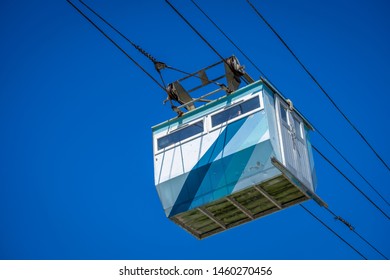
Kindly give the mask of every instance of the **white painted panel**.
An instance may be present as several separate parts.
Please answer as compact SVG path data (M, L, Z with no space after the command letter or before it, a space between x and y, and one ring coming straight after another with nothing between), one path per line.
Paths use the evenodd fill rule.
M181 146L183 157L184 168L183 172L186 173L191 171L198 162L202 155L201 151L205 141L205 139L209 138L208 134L202 136L197 138L183 144Z
M169 169L172 164L174 151L173 149L170 149L156 156L157 160L155 163L155 166L159 166L158 174L157 176L158 180L157 180L156 184L159 184L166 181L170 179L170 173Z
M167 162L167 167L169 171L169 177L170 179L178 176L184 173L184 163L182 146L178 145L180 146L176 146L173 150L173 157L171 163Z
M158 185L160 182L160 175L162 171L162 159L164 154L154 155L154 177L155 185Z

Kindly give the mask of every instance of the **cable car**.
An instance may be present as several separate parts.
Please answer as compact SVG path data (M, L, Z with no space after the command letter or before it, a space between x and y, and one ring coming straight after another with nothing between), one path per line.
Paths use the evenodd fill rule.
M178 116L152 127L154 162L154 178L157 191L166 215L171 220L199 239L204 238L303 202L312 199L322 206L327 206L319 196L315 194L316 184L315 170L309 134L313 129L311 125L275 87L265 79L254 81L243 69L236 58L232 56L168 85L168 95L181 104L177 109L187 108L185 113L180 112ZM210 91L206 90L197 98L192 97L194 91L217 85L218 89ZM187 90L185 84L190 79L199 81L199 85ZM223 75L216 75L217 71L212 69L224 65ZM246 85L240 87L240 80L246 81ZM205 99L220 93L212 100ZM224 79L227 84L221 83ZM204 102L199 106L194 105Z

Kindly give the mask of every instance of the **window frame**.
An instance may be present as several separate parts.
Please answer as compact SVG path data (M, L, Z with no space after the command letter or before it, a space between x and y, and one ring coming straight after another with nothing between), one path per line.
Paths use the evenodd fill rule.
M281 122L286 123L284 124L290 125L289 123L288 110L287 106L282 103L279 103L279 110L280 118ZM284 112L285 120L283 117L283 113L281 112Z
M208 115L209 121L208 123L209 125L210 132L216 130L240 119L248 116L260 111L264 109L264 106L262 96L262 91L260 91L249 95L244 98L240 99L233 103L227 106L225 106L213 112ZM259 102L259 107L256 108L247 112L234 117L217 125L213 126L212 121L213 116L214 116L224 111L239 105L249 100L254 98L258 98Z
M203 118L199 118L190 122L179 125L172 130L168 128L165 133L160 133L164 135L155 136L155 154L159 154L159 153L163 152L182 144L192 140L200 136L205 134L207 131L207 121L206 123L204 116ZM170 144L169 145L162 148L159 148L159 140L163 138L173 134L179 132L196 124L201 122L203 127L202 131L196 133L190 136Z
M294 122L294 126L295 134L298 140L304 141L303 125L303 121L296 115L298 114L293 114L292 117ZM299 131L297 131L296 123L299 127Z

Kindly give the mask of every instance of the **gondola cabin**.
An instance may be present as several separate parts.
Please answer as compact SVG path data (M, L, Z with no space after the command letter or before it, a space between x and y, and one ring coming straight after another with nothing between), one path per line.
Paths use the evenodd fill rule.
M174 83L175 94L183 100L181 108L187 108L187 112L153 127L154 177L157 191L167 217L195 236L200 239L300 203L312 198L321 205L326 205L315 193L316 179L309 134L312 129L310 124L270 83L263 79L254 82L245 72L235 73L238 64L231 67L223 62L228 86L217 83L220 90L228 89L226 94L195 108L195 103L205 98L208 93L197 99L190 97L180 80ZM219 79L210 80L204 69L192 75L200 77L201 86L214 83ZM248 84L238 89L237 74Z

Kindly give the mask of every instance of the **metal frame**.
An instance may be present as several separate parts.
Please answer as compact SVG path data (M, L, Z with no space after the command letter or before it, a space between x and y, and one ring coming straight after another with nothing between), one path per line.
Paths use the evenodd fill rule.
M232 56L227 59L219 61L211 65L200 70L190 74L172 83L176 85L177 93L180 99L181 96L186 98L187 100L189 96L192 100L184 103L176 107L178 109L185 107L189 111L195 109L194 102L209 102L212 100L204 100L204 98L212 95L224 90L229 94L236 90L236 88L229 89L226 85L217 82L225 77L228 85L237 83L232 80L234 75L232 70L227 65L225 61L235 56ZM220 88L203 95L200 97L194 98L189 94L191 93L213 83L218 85ZM206 71L215 67L223 63L225 65L224 74L210 80L208 79ZM197 77L201 82L201 84L191 89L186 90L181 83L191 77ZM242 77L245 82L249 84L255 81L245 72Z

